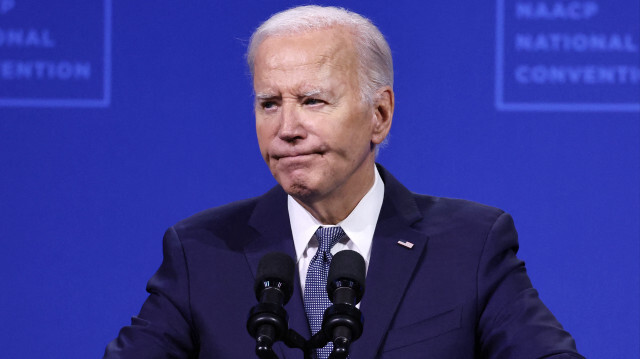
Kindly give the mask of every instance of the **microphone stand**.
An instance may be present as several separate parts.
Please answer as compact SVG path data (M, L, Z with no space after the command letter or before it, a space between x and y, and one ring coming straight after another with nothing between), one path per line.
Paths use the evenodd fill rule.
M291 284L293 280L293 263L287 255L275 253L265 255L259 265L258 271L259 275L255 285L256 296L260 302L250 310L247 322L247 329L250 335L256 339L255 352L260 359L278 359L272 347L275 342L282 340L287 347L302 349L305 359L312 359L315 349L324 347L329 341L333 341L333 348L328 359L348 359L350 344L362 335L364 320L361 312L356 306L364 294L365 261L357 252L348 250L337 253L334 257L328 276L327 294L334 304L325 310L320 331L307 340L288 326L288 315L284 307L291 295ZM287 271L272 271L284 266Z
M273 350L273 345L279 338L275 331L286 329L286 334L281 338L287 347L300 349L303 353L305 359L312 359L315 349L324 347L330 341L330 337L335 337L333 350L328 359L347 359L351 342L359 338L362 332L362 315L357 308L347 305L333 305L325 311L322 329L307 340L294 330L289 327L285 320L278 320L275 326L263 326L255 331L256 342L255 353L261 359L279 359ZM264 307L254 311L251 321L255 329L256 321L265 324ZM274 316L268 315L272 321ZM353 318L360 318L359 322ZM283 316L277 319L285 319Z
M282 306L272 303L259 303L251 309L247 323L247 328L249 332L256 340L255 353L261 359L279 359L273 350L273 344L279 340L283 340L284 344L291 348L300 348L305 354L305 359L311 359L310 355L312 352L307 349L307 341L299 334L294 330L288 327L288 315Z
M361 336L363 329L364 319L360 310L356 307L352 305L344 303L339 303L333 305L326 309L323 318L322 328L319 332L312 336L308 342L307 352L312 352L313 349L324 347L333 337L333 348L328 359L348 359L350 344Z

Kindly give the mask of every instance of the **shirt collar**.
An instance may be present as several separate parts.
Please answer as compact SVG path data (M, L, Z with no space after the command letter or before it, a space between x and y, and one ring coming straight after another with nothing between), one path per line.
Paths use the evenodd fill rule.
M374 183L371 188L360 201L351 213L344 220L337 224L344 230L346 234L353 243L354 249L360 253L364 258L368 258L376 225L381 208L384 196L384 184L377 170L374 165ZM288 209L291 227L296 253L296 262L306 253L310 241L317 228L323 225L302 206L290 196L288 196Z

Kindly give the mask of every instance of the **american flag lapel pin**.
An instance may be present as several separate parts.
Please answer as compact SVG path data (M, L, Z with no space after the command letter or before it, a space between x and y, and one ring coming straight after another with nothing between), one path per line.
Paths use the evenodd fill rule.
M409 249L412 249L414 245L413 243L406 241L398 241L397 243L402 246Z

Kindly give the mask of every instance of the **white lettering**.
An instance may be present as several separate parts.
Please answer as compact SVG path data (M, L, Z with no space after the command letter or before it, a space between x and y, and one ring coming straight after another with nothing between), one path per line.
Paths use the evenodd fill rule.
M530 76L532 80L532 82L537 83L539 84L544 83L546 74L543 67L541 66L536 66L531 69L530 74L531 72Z
M626 67L619 67L617 68L619 76L623 77L621 83L626 83L627 74L628 72Z
M515 36L515 50L518 51L532 51L533 47L533 36L530 34L523 34L517 33Z
M78 62L62 61L58 62L42 61L26 61L0 60L0 79L5 80L60 80L64 81L77 80L90 80L91 76L91 64L88 62Z
M551 48L555 49L560 47L562 43L562 36L559 34L551 34L549 36L551 47Z
M20 78L31 78L33 75L33 66L28 66L24 63L20 62L15 64L15 77Z
M582 33L567 34L559 33L541 33L537 34L523 33L517 33L515 36L515 51L538 52L589 52L634 53L640 52L637 40L629 33L623 35L615 33L611 34L595 33L588 34Z
M29 30L24 40L24 46L27 47L38 47L40 43L40 39L39 34L34 30Z
M43 47L47 47L50 48L55 47L55 41L51 38L49 29L43 29L41 33L42 37L41 38Z
M599 8L597 2L589 1L591 2L588 2L584 3L583 10L583 14L585 18L585 19L589 19L597 15Z
M76 63L75 66L75 72L74 77L77 79L89 80L91 77L91 64L87 62L83 62L85 63Z
M581 70L582 69L573 67L568 67L570 68L558 69L558 71L565 71L567 74L569 78L569 82L574 84L579 82L581 74Z
M566 72L562 71L559 71L556 67L549 69L550 70L548 75L549 75L550 80L554 82L560 82L562 83L566 81Z
M49 29L44 29L40 30L36 29L0 29L0 47L12 47L35 48L51 48L55 47L56 43L52 37Z
M516 4L516 18L523 18L528 19L533 17L533 7L531 3L525 3L519 2L517 3Z
M587 66L583 68L583 79L584 83L589 84L594 84L598 83L598 82L595 75L596 75L596 71L594 67L592 66Z
M527 66L518 66L515 71L515 75L517 83L525 84L529 83L529 79L528 75L529 69Z
M24 32L22 30L18 30L12 31L10 30L7 37L7 45L10 46L22 46L24 36Z
M550 4L546 2L539 1L537 2L517 2L515 8L515 15L517 19L536 20L588 20L597 15L599 10L597 2L593 1L577 1L563 2L557 1Z
M35 65L34 64L37 74L37 78L39 78L39 79L44 77L44 73L46 64L43 62L36 62Z
M608 43L607 39L605 35L593 35L589 37L589 47L594 51L607 51L608 49Z
M614 79L616 79L615 72L616 74L615 68L609 67L598 67L597 70L598 72L597 77L602 80L603 83L614 84L616 80Z
M591 85L606 84L640 84L640 67L623 65L613 66L609 66L587 65L583 66L539 65L532 66L526 65L518 65L514 72L514 77L517 83L525 85L529 84L546 85L577 84Z
M13 63L4 61L6 62L1 63L0 69L0 73L3 79L12 79L13 69Z
M546 36L536 36L534 43L534 47L537 49L540 49L540 51L548 51L549 49L549 44Z

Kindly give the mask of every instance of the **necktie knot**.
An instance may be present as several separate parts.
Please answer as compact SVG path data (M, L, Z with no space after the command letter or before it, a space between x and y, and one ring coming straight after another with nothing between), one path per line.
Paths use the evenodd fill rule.
M330 251L331 249L345 234L344 230L340 227L319 227L315 233L317 239L319 244L318 253L324 256L324 255L331 256Z

